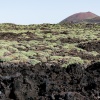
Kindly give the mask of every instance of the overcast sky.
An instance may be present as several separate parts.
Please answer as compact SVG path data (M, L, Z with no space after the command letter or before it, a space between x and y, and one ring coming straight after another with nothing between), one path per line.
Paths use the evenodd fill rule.
M34 24L51 23L57 23L69 16L75 13L82 12L87 12L89 11L94 13L100 16L100 0L0 0L0 23L7 23L24 24Z

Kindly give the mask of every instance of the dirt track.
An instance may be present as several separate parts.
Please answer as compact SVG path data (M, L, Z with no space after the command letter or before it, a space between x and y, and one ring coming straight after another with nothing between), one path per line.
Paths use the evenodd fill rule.
M25 64L22 63L18 64L14 64L0 63L0 100L100 100L100 62L96 63L95 63L87 67L87 69L84 69L84 66L82 66L75 64L68 66L68 68L62 68L57 65L53 65L45 64L33 66L27 63Z

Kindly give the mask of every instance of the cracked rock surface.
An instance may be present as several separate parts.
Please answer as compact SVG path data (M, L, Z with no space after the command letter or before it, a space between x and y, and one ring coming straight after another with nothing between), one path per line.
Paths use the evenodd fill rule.
M86 68L83 66L76 64L69 65L67 68L63 68L58 65L50 65L50 66L44 63L40 64L38 64L34 66L28 63L21 63L17 64L13 63L5 64L7 63L0 63L0 100L100 100L100 62L98 62L91 65L90 65Z

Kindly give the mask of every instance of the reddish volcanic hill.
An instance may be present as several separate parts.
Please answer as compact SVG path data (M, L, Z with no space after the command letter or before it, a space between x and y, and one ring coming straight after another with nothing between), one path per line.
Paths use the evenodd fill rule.
M85 22L90 23L100 23L100 17L94 17L96 18L88 19L84 20Z
M87 19L91 19L96 17L100 17L99 16L93 13L89 12L83 12L81 13L77 13L72 15L60 22L60 23L73 22L78 22L83 21Z

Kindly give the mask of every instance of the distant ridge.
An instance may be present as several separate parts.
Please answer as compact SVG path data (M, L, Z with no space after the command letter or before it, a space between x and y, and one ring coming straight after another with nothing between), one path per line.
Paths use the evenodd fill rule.
M83 22L92 23L90 22L94 23L97 22L95 23L99 22L100 24L100 16L97 15L91 12L79 12L81 13L77 13L70 16L60 22L61 23L69 23L67 22L79 23Z

